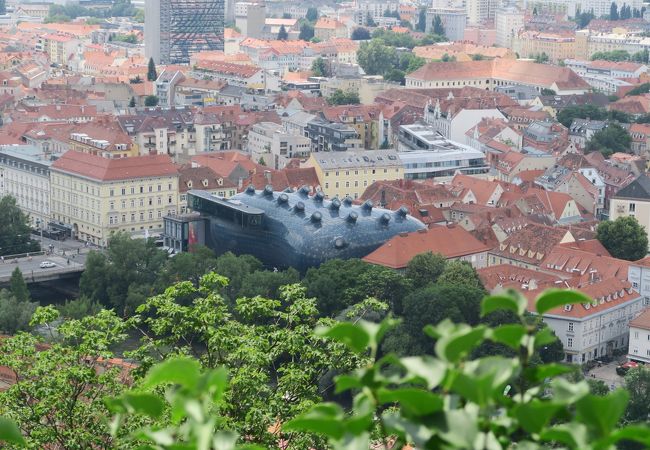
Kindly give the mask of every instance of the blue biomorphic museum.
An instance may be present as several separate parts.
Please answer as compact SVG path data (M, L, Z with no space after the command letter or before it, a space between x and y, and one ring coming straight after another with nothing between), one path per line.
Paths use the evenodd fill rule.
M394 211L374 207L370 201L357 206L350 198L327 200L321 192L310 195L310 188L304 187L296 191L275 192L270 185L260 191L251 186L243 192L228 199L217 197L205 191L193 190L188 193L188 206L196 214L180 216L168 216L165 220L163 236L167 247L175 251L188 251L193 244L204 244L219 254L230 251L236 254L249 254L258 258L268 267L282 268L293 267L303 272L310 267L317 266L330 259L360 258L366 256L395 235L426 228L424 224L408 214L408 210L404 207Z

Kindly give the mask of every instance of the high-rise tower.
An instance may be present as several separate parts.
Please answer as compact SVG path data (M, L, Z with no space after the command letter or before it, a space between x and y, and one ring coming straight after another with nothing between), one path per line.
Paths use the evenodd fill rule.
M223 34L224 26L224 0L145 0L145 54L147 58L153 58L157 64L189 64L190 56L197 52L205 50L223 50L224 44Z

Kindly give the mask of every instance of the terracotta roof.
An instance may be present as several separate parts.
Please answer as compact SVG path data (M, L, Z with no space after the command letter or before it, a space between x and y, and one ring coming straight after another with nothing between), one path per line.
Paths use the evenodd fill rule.
M556 245L543 261L541 267L547 270L586 280L594 277L600 279L614 278L621 279L627 279L630 262L601 254L595 254L580 248L579 244L575 245Z
M480 79L490 78L521 83L550 87L555 84L562 89L578 89L591 90L590 86L572 70L567 68L519 60L503 59L502 58L486 61L450 62L432 62L409 74L407 78L426 81L435 80Z
M576 289L592 299L592 302L585 304L575 304L564 307L562 306L554 309L544 314L546 316L558 316L570 318L583 318L602 313L612 308L617 307L631 300L639 299L640 294L632 289L631 285L628 281L612 278L576 287ZM530 312L535 312L535 299L541 293L541 289L537 291L528 291L524 293L528 299L528 308Z
M182 167L179 171L179 192L183 193L192 189L211 190L209 191L230 188L234 188L238 187L226 177L220 176L208 167Z
M439 253L448 258L456 258L488 251L487 247L472 236L469 232L458 226L433 226L427 230L421 230L413 233L403 234L394 237L364 258L366 262L395 269L404 269L415 255L427 252Z
M647 330L650 330L650 308L647 308L638 316L631 321L628 326Z
M483 205L487 205L490 197L494 195L495 191L501 187L498 183L463 174L458 174L451 180L451 184L456 187L469 189L474 195L478 204ZM495 200L495 204L500 199L496 198Z
M491 253L510 259L521 261L538 266L541 265L545 257L553 251L559 243L568 236L572 239L571 234L565 229L543 225L535 223L529 223L524 227L514 231L500 244L499 248L494 249Z
M166 155L157 155L110 159L80 152L68 151L52 164L52 170L78 175L100 181L108 181L167 176L177 175L177 168L173 163L170 157Z
M210 167L213 171L219 175L229 177L238 166L251 174L265 167L250 160L250 155L245 154L235 151L227 151L225 152L213 152L200 154L196 155L191 158L193 164Z
M520 290L543 288L549 288L555 286L556 282L562 279L558 276L536 270L524 268L509 264L502 264L479 269L478 268L477 272L484 286L488 291L492 291L497 288L507 289L512 288Z
M313 190L317 189L320 185L315 169L311 167L309 168L285 168L281 170L270 170L266 168L260 170L244 181L243 186L253 185L258 189L263 189L266 185L271 184L276 191L280 191L288 188L295 189L305 186L309 186Z

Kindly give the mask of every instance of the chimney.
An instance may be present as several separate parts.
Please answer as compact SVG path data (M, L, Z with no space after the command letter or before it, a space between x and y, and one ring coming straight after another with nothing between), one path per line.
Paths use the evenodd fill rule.
M272 180L272 176L271 171L267 170L264 171L264 176L268 184L271 184Z
M243 178L240 177L238 180L238 190L242 190L243 188Z

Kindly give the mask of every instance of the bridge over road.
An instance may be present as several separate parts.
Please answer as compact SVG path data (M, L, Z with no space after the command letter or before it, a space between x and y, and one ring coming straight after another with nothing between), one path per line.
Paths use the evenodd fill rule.
M85 268L85 253L80 253L69 256L57 255L38 255L29 257L25 256L18 258L11 258L5 257L4 262L0 261L0 286L8 284L12 273L16 267L20 268L26 283L39 283L57 280L65 278L78 277ZM55 264L55 267L47 268L40 268L40 264L44 261L49 261Z

